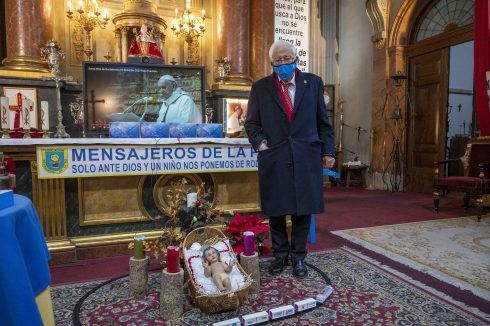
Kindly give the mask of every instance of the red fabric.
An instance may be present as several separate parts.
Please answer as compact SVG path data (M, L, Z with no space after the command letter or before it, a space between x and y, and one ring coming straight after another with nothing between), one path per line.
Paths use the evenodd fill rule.
M20 129L20 116L21 110L17 110L15 111L14 122L14 129Z
M486 178L490 178L490 143L476 143L471 145L471 148L469 162L469 167L468 176L473 177L478 177L480 172L479 164L484 163L484 172Z
M477 188L480 184L481 181L480 178L474 177L454 176L450 176L452 177L439 177L438 180L438 185L441 186L461 187L470 188ZM485 190L486 189L490 190L490 179L484 179L485 186Z
M476 102L476 113L478 118L481 136L486 136L490 135L490 110L486 85L486 71L490 71L490 4L490 0L476 0L474 7L474 78Z
M135 37L132 42L130 48L128 52L128 56L131 57L144 57L142 56L151 57L162 58L163 60L163 56L158 48L156 43L152 42L150 42L148 49L148 53L143 53Z
M291 124L292 119L292 115L293 107L292 101L289 93L289 89L292 84L292 83L287 82L285 83L281 83L282 85L283 100L285 105L286 113L289 121Z
M289 122L291 123L292 121L293 104L289 94L288 90L291 85L291 83L282 83L277 74L275 74L276 80L278 86L279 92L279 94L284 105L285 111L287 117ZM297 76L299 71L297 68L295 71L295 76Z
M17 93L17 105L9 105L9 109L11 110L15 110L14 123L13 129L14 127L14 129L22 127L21 126L21 120L22 100L22 95L19 91L19 93Z
M15 161L13 159L9 157L5 157L4 160L4 165L6 169L9 174L14 174L15 176Z
M9 130L9 134L11 138L22 138L24 137L24 133L22 128L17 128ZM42 138L43 136L43 132L39 129L30 127L30 134L31 138Z

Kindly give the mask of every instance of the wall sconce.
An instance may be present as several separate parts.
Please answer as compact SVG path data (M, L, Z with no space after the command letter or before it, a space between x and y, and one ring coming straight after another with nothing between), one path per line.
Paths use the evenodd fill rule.
M407 78L408 77L401 72L402 71L397 71L397 73L396 74L391 76L390 78L394 81L394 86L396 87L400 87L402 84Z
M190 11L190 4L187 0L186 8L183 13L179 16L179 11L175 8L175 17L172 21L172 30L178 38L182 38L187 43L188 49L188 53L186 61L188 65L200 64L199 47L199 37L203 37L205 30L204 22L205 18L205 10L201 9L201 16L199 17L194 16Z
M396 88L394 95L394 105L392 119L396 120L400 120L403 119L402 112L402 110L400 106L400 101L398 96L399 90L403 83L407 78L401 71L396 71L398 72L390 77L394 82L394 85Z
M92 58L92 32L96 27L105 28L109 20L107 8L101 13L97 0L79 0L76 9L70 1L67 2L68 9L66 13L69 19L75 22L75 34L79 34L83 31L85 37L81 39L74 34L74 41L75 49L78 49L77 54L77 58L83 58L83 52L89 62Z

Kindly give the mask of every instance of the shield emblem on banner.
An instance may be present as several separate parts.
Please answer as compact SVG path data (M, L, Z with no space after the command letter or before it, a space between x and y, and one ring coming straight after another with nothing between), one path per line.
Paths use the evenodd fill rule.
M42 152L43 159L42 160L42 164L45 171L51 173L59 174L63 172L67 169L68 165L67 149L43 149Z

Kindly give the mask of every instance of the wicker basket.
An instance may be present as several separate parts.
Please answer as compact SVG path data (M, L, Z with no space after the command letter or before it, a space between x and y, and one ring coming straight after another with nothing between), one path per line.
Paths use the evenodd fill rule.
M222 312L228 310L233 310L238 308L247 299L249 288L252 282L250 278L237 261L236 265L239 270L245 277L245 286L238 290L221 294L204 294L199 292L198 288L193 279L189 277L190 273L189 267L186 260L184 264L185 268L186 278L188 282L191 295L199 308L203 311L210 314ZM184 240L183 245L184 249L189 249L191 245L195 242L203 244L212 239L216 239L215 243L227 237L218 229L211 227L202 227L194 230L189 233Z

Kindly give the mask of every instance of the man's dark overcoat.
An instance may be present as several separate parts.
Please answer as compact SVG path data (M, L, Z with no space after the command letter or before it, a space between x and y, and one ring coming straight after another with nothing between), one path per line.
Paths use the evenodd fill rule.
M263 213L269 216L277 216L291 214L302 215L322 212L324 208L322 185L323 181L322 160L322 155L335 153L333 128L328 120L323 94L323 83L320 77L313 74L296 71L296 88L292 121L291 125L287 118L283 102L280 96L275 74L266 77L253 84L248 103L248 113L245 126L251 145L257 150L261 142L266 138L269 149L258 152L258 167L261 204Z

